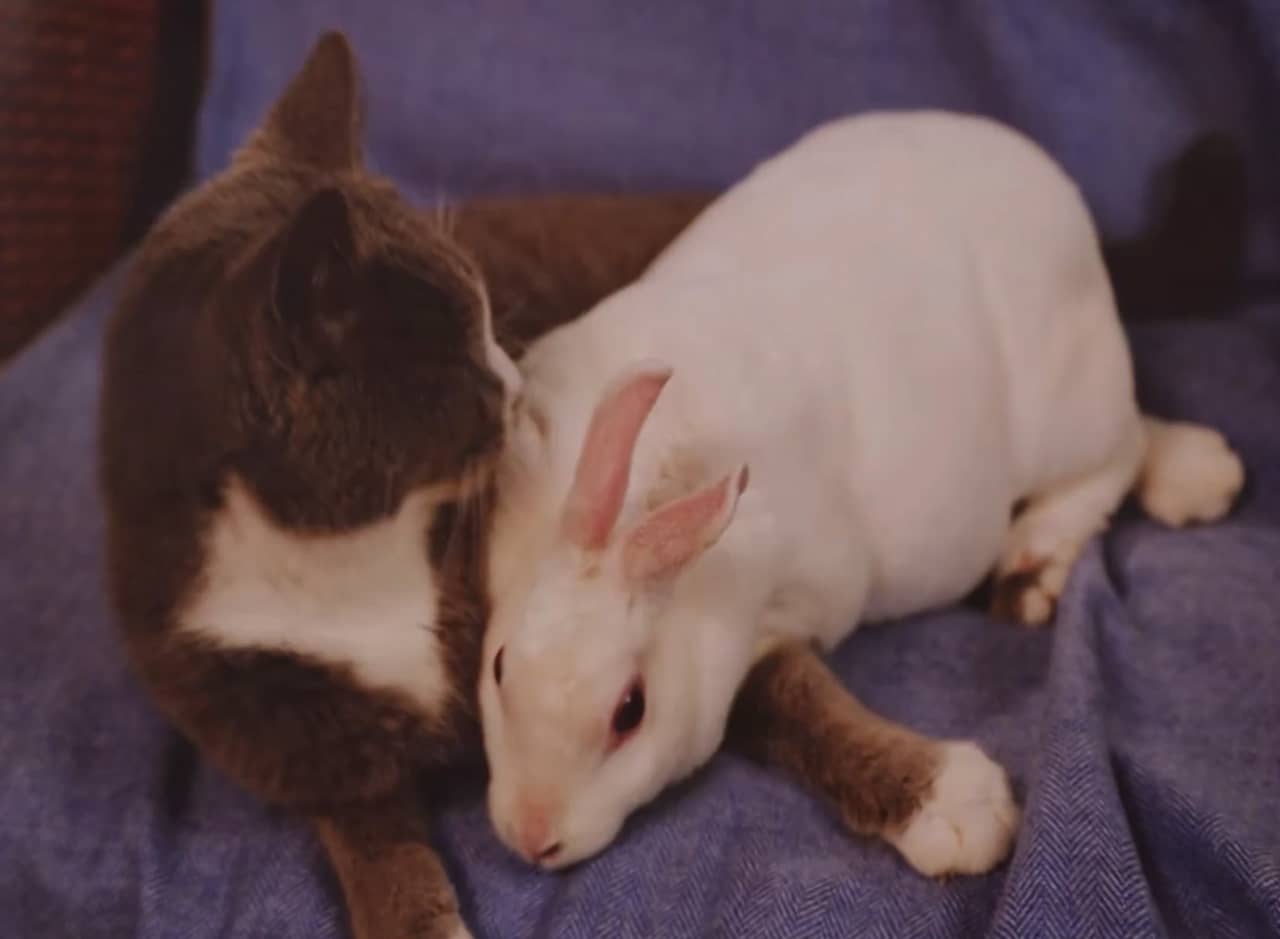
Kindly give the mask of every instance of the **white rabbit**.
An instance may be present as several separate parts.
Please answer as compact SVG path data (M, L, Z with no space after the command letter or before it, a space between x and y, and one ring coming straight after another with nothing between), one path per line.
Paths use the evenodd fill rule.
M524 417L501 470L490 560L493 606L480 684L493 824L509 847L547 868L571 864L607 846L631 811L706 761L720 744L733 697L754 661L776 642L801 636L831 647L860 623L957 601L995 567L1023 621L1045 622L1082 547L1135 485L1147 511L1171 525L1217 518L1228 510L1243 480L1242 465L1217 432L1139 418L1127 348L1089 215L1075 187L1047 156L1021 135L985 119L934 112L868 114L827 124L761 166L717 202L633 285L537 343L526 356ZM1019 817L1004 772L973 744L952 743L927 803L903 829L885 833L917 869L930 874L985 871L1007 855Z

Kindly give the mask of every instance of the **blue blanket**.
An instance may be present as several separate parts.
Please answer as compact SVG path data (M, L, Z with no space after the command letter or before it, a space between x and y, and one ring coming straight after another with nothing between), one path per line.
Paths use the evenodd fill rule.
M1051 630L1027 632L960 609L864 628L832 656L837 673L874 709L935 735L975 737L1010 770L1027 815L1011 862L993 875L938 884L916 877L886 846L848 837L819 805L782 780L726 755L635 818L611 851L565 875L536 874L509 856L488 829L481 792L459 792L438 838L478 937L577 937L1240 936L1280 935L1280 305L1260 304L1209 323L1153 323L1132 330L1142 399L1151 411L1214 423L1241 449L1253 475L1245 503L1226 524L1176 534L1126 514L1085 553ZM1276 274L1280 242L1280 15L1263 0L1077 0L1073 4L870 0L533 4L225 0L217 5L211 82L201 121L200 173L216 170L326 25L347 29L364 61L370 106L370 159L422 200L475 190L725 183L823 117L868 107L934 105L989 112L1031 132L1077 177L1105 229L1120 234L1138 227L1152 170L1202 127L1222 126L1244 141L1256 174L1252 269ZM101 326L119 278L112 274L0 379L0 936L24 937L339 937L345 934L336 885L306 828L261 806L206 765L163 723L129 675L108 623L100 573L101 518L92 468Z

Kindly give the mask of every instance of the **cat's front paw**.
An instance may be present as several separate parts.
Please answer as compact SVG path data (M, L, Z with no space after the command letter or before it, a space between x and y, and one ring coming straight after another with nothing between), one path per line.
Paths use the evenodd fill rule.
M950 742L941 744L941 759L930 792L914 815L897 831L885 836L915 869L926 876L939 877L954 874L980 874L991 870L1007 857L1013 845L1020 819L1020 812L1015 802L1004 770L973 743Z

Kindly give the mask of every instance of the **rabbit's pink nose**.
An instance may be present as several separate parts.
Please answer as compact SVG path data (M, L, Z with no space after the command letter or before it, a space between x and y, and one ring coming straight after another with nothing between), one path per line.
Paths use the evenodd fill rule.
M535 863L552 860L561 849L560 842L551 840L550 828L546 812L541 810L524 811L519 830L519 841L521 852L527 859Z

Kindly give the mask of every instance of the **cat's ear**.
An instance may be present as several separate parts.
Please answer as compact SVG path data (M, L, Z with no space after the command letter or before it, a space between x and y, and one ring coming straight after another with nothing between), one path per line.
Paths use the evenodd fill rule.
M327 188L314 193L296 214L285 234L276 265L272 289L272 312L294 343L316 354L336 346L355 316L356 257L354 238L347 201L339 190Z
M361 146L363 111L360 96L359 67L349 42L341 32L325 33L317 40L301 68L272 107L264 122L245 148L245 153L260 153L330 171L341 171L358 167L362 161Z

